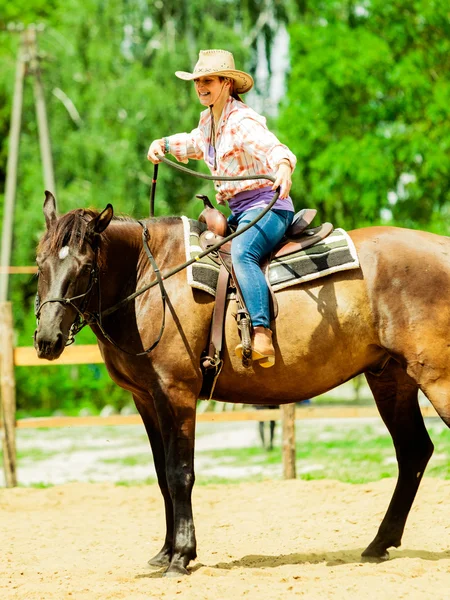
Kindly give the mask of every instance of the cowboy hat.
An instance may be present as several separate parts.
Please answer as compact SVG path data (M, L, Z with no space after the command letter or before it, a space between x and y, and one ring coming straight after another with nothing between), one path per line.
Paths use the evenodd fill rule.
M185 80L193 80L206 75L213 75L231 78L235 81L235 90L238 94L247 92L252 88L254 83L252 77L248 74L242 71L236 70L234 60L232 53L225 50L210 49L200 51L198 61L195 66L193 73L181 71L176 71L175 74L178 78Z

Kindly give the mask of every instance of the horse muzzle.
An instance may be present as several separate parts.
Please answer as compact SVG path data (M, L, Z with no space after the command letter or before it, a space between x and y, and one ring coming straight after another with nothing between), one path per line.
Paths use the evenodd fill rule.
M34 344L38 357L42 359L53 360L57 359L62 353L65 347L67 336L64 336L61 331L57 331L45 332L39 325L34 334Z

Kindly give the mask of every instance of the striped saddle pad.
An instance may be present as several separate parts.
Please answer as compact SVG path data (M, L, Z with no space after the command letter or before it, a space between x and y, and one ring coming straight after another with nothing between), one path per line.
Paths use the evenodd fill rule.
M269 279L272 289L276 291L295 285L341 271L359 268L359 262L354 244L350 237L343 229L337 228L329 236L310 247L280 258L273 259L269 266ZM207 256L186 268L189 286L203 290L214 296L218 279L219 265ZM199 244L199 235L206 229L203 223L183 217L186 260L196 257L202 250Z

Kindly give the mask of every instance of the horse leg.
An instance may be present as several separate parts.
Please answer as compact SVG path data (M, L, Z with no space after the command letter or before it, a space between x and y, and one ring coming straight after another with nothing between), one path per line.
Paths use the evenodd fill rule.
M427 464L433 452L434 448L425 426L418 402L418 386L415 382L397 362L391 359L381 374L376 376L366 373L366 377L373 394L382 418L393 438L399 470L397 484L386 514L375 538L362 554L367 559L386 560L390 557L387 548L400 546L406 521Z
M187 567L190 561L196 559L196 541L192 507L192 489L195 481L194 468L194 446L196 397L190 389L178 386L166 384L164 392L156 383L153 389L154 399L164 443L166 475L168 487L173 507L173 530L172 553L169 566L165 572L165 576L177 576L181 574L189 574Z
M274 438L275 426L276 422L274 421L270 421L270 437L269 450L273 450L273 444Z
M144 400L133 394L134 401L143 421L149 440L152 450L155 468L160 489L164 500L166 524L166 534L164 544L161 550L152 558L147 562L150 566L159 568L168 566L171 562L173 542L173 505L168 486L166 474L166 464L164 446L158 420L154 406L153 401L150 396Z
M259 432L262 445L263 448L265 448L265 436L264 425L265 425L264 421L260 421L258 424Z

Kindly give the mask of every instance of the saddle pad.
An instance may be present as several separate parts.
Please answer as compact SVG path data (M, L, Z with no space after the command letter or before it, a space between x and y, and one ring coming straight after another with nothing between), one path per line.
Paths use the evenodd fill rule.
M358 268L359 262L353 241L343 229L337 228L323 240L308 248L271 261L269 268L269 281L274 291L276 291L337 272ZM207 256L187 267L187 274L188 284L192 287L203 290L214 296L218 280L219 266L208 256ZM199 236L205 229L205 225L196 221L183 216L184 233L186 256L186 260L193 258L202 252L199 242Z

